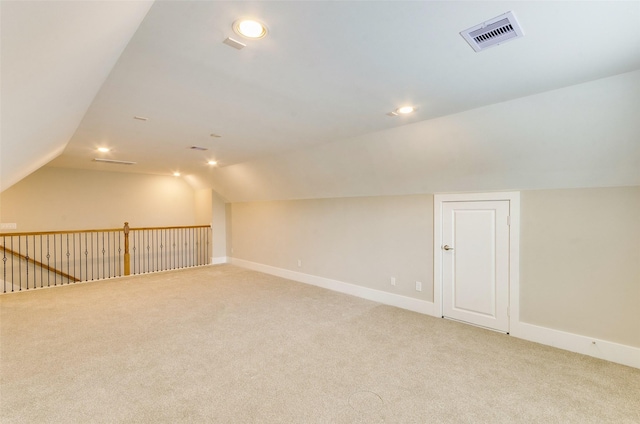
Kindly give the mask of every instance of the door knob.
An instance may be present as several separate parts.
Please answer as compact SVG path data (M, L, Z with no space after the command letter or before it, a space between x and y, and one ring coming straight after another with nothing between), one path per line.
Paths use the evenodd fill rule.
M447 251L452 250L454 250L454 248L447 245L445 245L444 244L443 249Z

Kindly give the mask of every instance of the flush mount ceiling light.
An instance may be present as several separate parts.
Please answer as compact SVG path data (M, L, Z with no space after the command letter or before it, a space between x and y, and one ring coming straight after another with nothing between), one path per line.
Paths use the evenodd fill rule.
M217 161L213 160L210 160L206 163L209 165L217 165Z
M98 147L98 149L97 150L102 153L106 153L110 151L110 149L106 147Z
M180 172L175 172L174 171L173 176L178 177L181 175Z
M418 107L410 106L402 106L391 112L387 113L388 116L392 116L404 115L409 114L416 111Z
M251 39L259 39L263 38L267 35L268 31L267 27L262 23L256 20L250 19L237 19L233 24L233 30L239 35L246 38Z

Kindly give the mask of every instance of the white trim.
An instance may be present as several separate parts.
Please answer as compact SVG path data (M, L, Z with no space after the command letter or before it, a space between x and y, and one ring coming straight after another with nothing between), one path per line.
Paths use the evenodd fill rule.
M235 258L231 257L230 264L276 276L350 295L384 304L398 307L404 309L428 315L435 316L432 302L421 300L365 287L349 283L280 268Z
M442 316L442 271L441 267L442 259L442 208L444 202L465 201L498 201L505 200L509 201L510 230L509 234L510 240L509 265L510 269L509 274L509 326L510 332L519 321L519 267L520 225L520 192L490 192L488 193L472 193L438 194L434 195L434 311L437 316Z
M520 322L512 329L511 335L515 337L582 354L636 368L640 368L640 348L620 344L612 342L552 329L531 324Z
M510 335L514 337L578 353L613 362L633 367L640 368L640 348L633 347L603 340L588 337L521 322L517 320L512 307ZM436 317L440 317L434 303L334 280L244 260L230 257L228 262L234 265L299 282L317 286L342 293Z
M225 264L229 262L229 258L226 256L222 257L212 257L211 260L210 264L213 265L221 264Z

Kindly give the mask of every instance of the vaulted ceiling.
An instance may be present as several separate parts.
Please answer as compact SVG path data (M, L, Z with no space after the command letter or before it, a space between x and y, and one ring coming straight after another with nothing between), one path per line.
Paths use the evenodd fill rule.
M2 36L2 190L48 162L50 166L161 174L179 171L193 186L213 188L230 201L451 191L570 187L640 184L640 129L637 117L640 100L640 2L499 2L495 1L283 2L158 1L152 2L1 2ZM523 38L475 53L458 32L512 10L526 33ZM232 31L232 23L240 17L254 17L266 23L270 33L262 40L243 40ZM387 113L407 103L419 108L408 116L389 117ZM94 158L134 161L135 166L97 163ZM239 51L223 43L230 36L248 45ZM97 153L99 146L111 148L109 153ZM207 160L217 160L215 168L206 164Z

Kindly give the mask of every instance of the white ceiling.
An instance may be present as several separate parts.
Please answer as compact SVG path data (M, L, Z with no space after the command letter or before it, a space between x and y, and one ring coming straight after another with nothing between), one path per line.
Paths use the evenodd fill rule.
M406 174L406 168L418 151L402 143L378 146L375 155L367 151L367 141L402 134L403 126L415 131L447 121L435 119L467 113L466 123L475 110L493 110L488 119L500 128L500 114L520 99L640 69L640 2L477 1L283 2L155 1L113 68L106 62L102 71L110 72L60 156L51 162L51 166L165 174L178 170L199 187L213 187L230 200L392 193L394 189L363 190L359 176L382 172L377 157L383 153L407 158L387 169L381 178L396 181L397 193L446 190L452 184L432 184L440 180L435 170ZM508 11L516 13L526 37L476 54L458 32ZM221 43L227 36L235 36L230 28L235 19L245 16L258 18L269 25L269 35L239 51ZM70 44L100 46L90 27L74 34L74 41L61 38L46 25L24 29L48 38L50 55L61 62ZM71 9L83 3L51 1L30 6L56 8L71 22L87 19L88 10L76 14ZM628 129L612 138L622 143L618 153L636 161L638 150L629 151ZM420 108L413 116L391 118L386 113L408 102ZM503 165L523 156L522 149L496 150ZM18 36L6 40L3 26L3 75L5 42L15 50L29 46ZM98 164L91 159L101 157L138 162L132 166ZM635 105L638 73L629 74L633 96L622 103ZM466 182L470 168L447 173L449 179ZM470 143L470 158L482 156L482 144ZM489 184L490 179L477 186L483 189L504 189L506 184ZM21 93L6 99L3 85L3 113ZM219 168L213 170L204 163L207 158L219 160ZM85 93L67 88L69 102ZM112 152L100 155L94 150L99 146L110 146ZM17 144L20 139L2 139L2 147ZM306 154L301 170L291 163ZM544 154L531 167L544 169ZM539 186L525 177L519 187ZM193 145L209 148L205 153L187 149ZM339 184L328 183L334 174L343 176ZM290 189L267 191L271 183ZM322 156L320 151L331 151L340 158ZM496 109L481 108L501 103L508 106ZM578 111L585 103L568 102ZM594 184L570 180L567 185ZM136 115L149 118L146 122L132 119ZM634 183L634 174L620 182ZM558 149L574 149L572 142ZM430 177L431 184L415 184ZM452 152L441 152L443 162ZM266 183L266 191L255 190Z
M42 2L1 0L0 5L1 54L0 91L1 114L0 137L0 191L7 188L59 155L64 149L101 86L152 4L148 1L126 2Z

